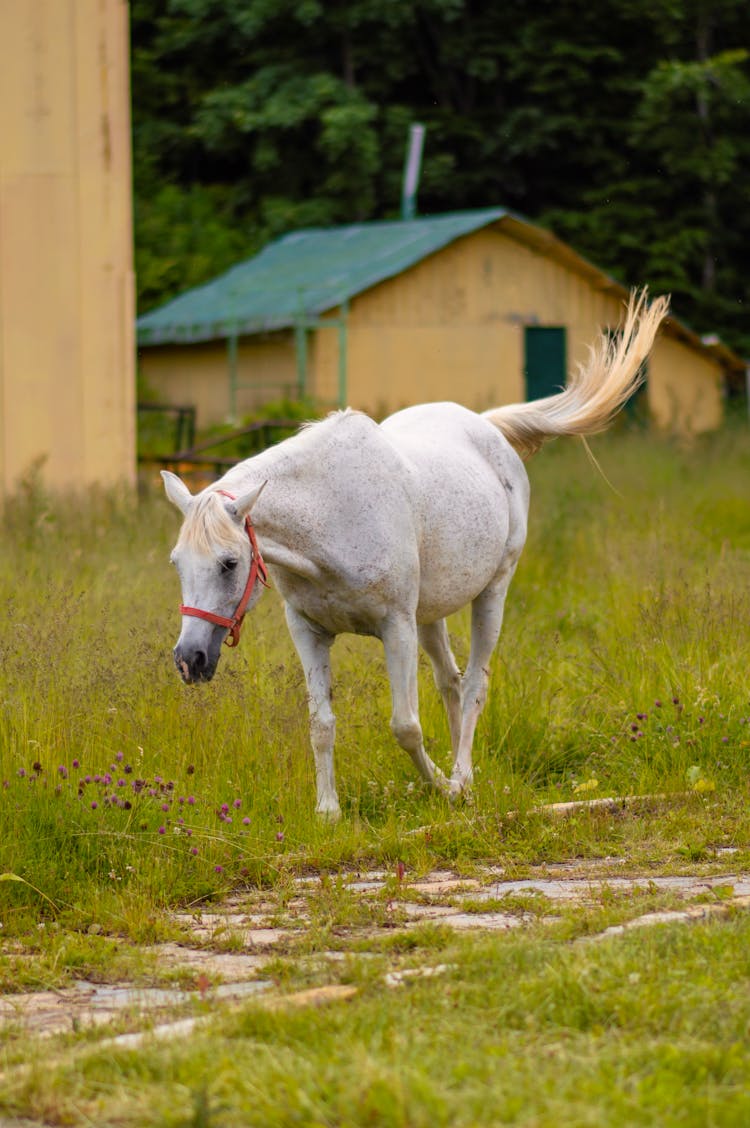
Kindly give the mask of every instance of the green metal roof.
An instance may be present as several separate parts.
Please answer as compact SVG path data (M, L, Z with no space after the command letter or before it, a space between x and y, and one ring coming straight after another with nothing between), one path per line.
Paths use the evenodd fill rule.
M188 291L155 310L140 317L137 322L137 344L190 343L226 337L233 333L248 334L290 327L301 318L317 316L378 283L396 275L459 238L512 214L499 207L403 221L371 222L328 229L305 229L293 232L268 245L260 254L239 264L207 284Z

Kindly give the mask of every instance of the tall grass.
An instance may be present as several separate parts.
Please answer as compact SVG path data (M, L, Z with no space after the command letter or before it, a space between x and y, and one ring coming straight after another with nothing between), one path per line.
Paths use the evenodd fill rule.
M730 804L746 792L750 709L747 627L750 616L750 435L738 428L682 450L644 434L614 434L597 441L594 450L612 485L607 484L578 444L558 442L531 461L532 509L528 544L511 591L488 704L476 740L477 775L473 802L453 809L424 790L388 731L389 693L379 644L342 637L334 650L337 768L344 818L337 827L316 821L303 680L275 593L266 595L248 623L238 652L226 652L212 684L193 690L180 685L170 654L178 629L178 582L167 561L178 518L156 489L138 499L99 494L52 499L32 479L4 508L0 568L6 610L0 648L0 870L23 880L0 882L0 916L7 930L52 911L80 925L105 919L134 934L147 933L161 905L195 902L242 882L274 882L289 869L408 857L418 867L443 859L550 857L586 847L571 831L551 836L532 816L510 818L552 799L591 794L686 790ZM426 661L420 670L423 726L430 752L447 766L449 736ZM468 615L462 612L450 625L460 659L468 653ZM735 837L744 833L732 808Z

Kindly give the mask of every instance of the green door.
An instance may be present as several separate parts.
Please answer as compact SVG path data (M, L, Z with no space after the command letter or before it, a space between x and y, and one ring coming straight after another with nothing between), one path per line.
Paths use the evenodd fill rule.
M561 327L526 326L525 331L525 373L526 400L533 400L558 393L565 388L567 376L566 347L566 329Z

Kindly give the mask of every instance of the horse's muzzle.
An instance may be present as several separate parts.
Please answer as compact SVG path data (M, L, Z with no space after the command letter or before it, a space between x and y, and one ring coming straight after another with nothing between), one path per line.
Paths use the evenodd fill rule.
M187 684L191 684L210 681L215 673L217 661L212 661L205 650L197 649L184 654L177 646L173 653L176 667L183 681Z

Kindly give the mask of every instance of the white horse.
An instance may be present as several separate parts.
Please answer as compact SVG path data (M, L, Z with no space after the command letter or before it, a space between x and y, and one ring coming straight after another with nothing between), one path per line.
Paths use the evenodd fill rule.
M487 695L489 662L500 633L506 594L526 538L529 484L522 460L554 436L591 434L604 429L642 380L642 367L669 306L665 297L651 303L632 295L619 337L602 336L564 392L540 400L496 408L481 415L449 402L409 407L377 424L365 415L348 409L306 426L295 436L235 466L216 483L194 496L176 475L163 471L166 494L185 518L171 558L181 578L183 624L173 657L185 683L211 680L223 641L236 645L243 615L260 598L265 561L284 602L288 626L303 667L308 691L311 739L317 771L317 812L335 818L340 814L333 764L335 720L331 705L330 648L336 636L345 632L375 636L383 642L392 696L391 730L425 780L452 797L471 784L473 734ZM448 716L453 756L452 775L447 779L425 751L418 710L417 663L419 643L429 656ZM471 655L462 678L450 647L445 616L472 603Z

